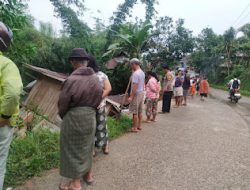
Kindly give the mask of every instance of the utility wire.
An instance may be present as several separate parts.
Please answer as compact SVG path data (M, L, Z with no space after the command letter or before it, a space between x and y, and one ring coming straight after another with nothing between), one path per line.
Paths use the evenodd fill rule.
M232 26L235 26L238 22L239 20L248 9L250 7L250 3L248 3L246 7L245 7L241 13L233 23Z
M240 25L242 23L243 25L242 21L243 21L250 15L250 11L246 14L248 15L244 15L246 16L244 17L240 20L239 21L237 25L235 25L236 27Z

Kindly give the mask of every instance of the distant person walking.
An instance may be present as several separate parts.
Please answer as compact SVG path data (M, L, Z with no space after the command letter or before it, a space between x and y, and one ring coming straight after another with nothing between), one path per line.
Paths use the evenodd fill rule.
M14 131L13 127L17 126L17 120L19 113L19 104L20 96L22 89L22 82L21 77L19 71L17 67L11 60L4 56L3 56L2 52L7 51L10 46L12 38L12 32L4 23L0 22L0 190L3 190L3 186L6 169L6 164L10 146L13 136Z
M183 105L186 106L187 106L187 97L189 96L190 88L191 88L190 75L189 77L187 70L185 73L184 80L182 85L183 89L183 101L184 101Z
M158 107L159 94L161 90L161 87L160 82L156 73L151 71L150 70L147 74L149 78L149 79L146 85L146 110L147 122L153 121L154 123L156 120L156 119Z
M164 64L163 66L165 77L164 75L163 82L163 99L162 112L163 114L168 113L170 113L171 107L171 102L173 94L174 77L168 65L166 64Z
M141 70L140 66L141 62L136 58L133 58L130 62L132 70L133 70L132 79L131 91L130 96L128 100L130 103L130 111L133 115L133 126L131 130L131 132L137 132L142 129L142 116L144 99L145 79L145 73Z
M61 176L72 179L69 183L64 184L60 184L59 188L62 190L81 190L81 179L84 178L87 173L91 169L92 165L94 143L94 139L96 128L96 108L99 106L102 99L103 92L103 88L98 78L92 68L87 68L89 58L85 50L81 48L72 49L69 59L75 71L72 73L64 83L62 87L62 91L60 95L58 104L60 116L63 120L61 127L60 140L60 172Z
M203 78L200 82L199 89L199 91L201 98L202 101L206 100L205 99L203 99L208 97L209 88L209 84L207 78L208 77L203 77Z

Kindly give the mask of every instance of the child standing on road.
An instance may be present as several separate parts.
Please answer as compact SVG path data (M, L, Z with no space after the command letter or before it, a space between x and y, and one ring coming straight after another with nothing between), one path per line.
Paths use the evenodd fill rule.
M191 87L191 94L192 98L194 98L196 91L196 85L195 81L193 81Z

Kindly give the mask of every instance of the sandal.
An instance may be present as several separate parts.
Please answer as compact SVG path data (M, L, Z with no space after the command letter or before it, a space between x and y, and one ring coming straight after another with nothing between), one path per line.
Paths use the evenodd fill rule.
M137 128L138 130L142 130L142 128Z
M90 180L88 180L85 178L84 177L84 181L88 186L92 186L94 183L94 179Z
M140 132L137 130L139 129L133 129L133 128L128 131L134 133Z
M82 187L76 188L71 186L71 184L63 184L65 185L60 184L59 186L59 190L82 190Z

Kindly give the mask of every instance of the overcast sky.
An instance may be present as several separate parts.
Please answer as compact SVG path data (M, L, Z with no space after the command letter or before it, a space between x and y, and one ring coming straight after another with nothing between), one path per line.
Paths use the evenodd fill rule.
M176 20L179 18L184 18L186 23L185 26L194 32L196 36L203 28L208 27L212 27L216 33L222 34L223 32L231 26L233 26L237 28L250 21L250 0L158 0L159 5L155 6L159 16L169 16ZM118 5L125 0L85 0L85 6L89 9L85 14L84 19L90 26L94 26L94 19L91 17L98 17L104 20L107 25L109 23L109 19L112 15L113 11L116 10ZM58 31L61 27L60 19L54 17L53 7L49 0L30 0L29 7L30 12L36 20L36 22L40 21L49 22L53 23L54 28ZM145 15L145 9L144 5L138 4L134 8L133 15L143 19ZM99 9L102 13L97 13Z

